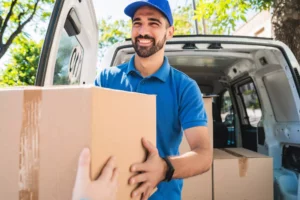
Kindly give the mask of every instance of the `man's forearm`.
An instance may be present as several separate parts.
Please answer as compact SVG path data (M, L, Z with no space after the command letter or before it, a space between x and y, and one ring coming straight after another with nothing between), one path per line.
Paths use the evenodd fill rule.
M183 178L187 178L193 176L204 173L210 169L212 162L212 149L197 148L193 150L182 155L174 157L170 157L170 160L175 169L174 176L173 174L173 179Z

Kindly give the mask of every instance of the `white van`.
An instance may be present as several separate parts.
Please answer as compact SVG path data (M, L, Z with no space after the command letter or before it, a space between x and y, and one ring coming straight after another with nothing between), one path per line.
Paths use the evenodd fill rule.
M273 157L274 175L274 199L293 200L300 199L300 86L299 65L290 49L284 44L273 39L229 36L199 35L197 36L178 36L167 42L165 53L171 65L187 74L196 81L204 95L217 95L214 99L213 109L214 127L214 147L222 148L227 147L242 147ZM41 56L37 76L36 85L42 86L80 84L93 84L96 76L98 41L98 27L92 0L56 0ZM128 61L134 53L131 41L127 41L113 45L107 52L99 68L112 67Z

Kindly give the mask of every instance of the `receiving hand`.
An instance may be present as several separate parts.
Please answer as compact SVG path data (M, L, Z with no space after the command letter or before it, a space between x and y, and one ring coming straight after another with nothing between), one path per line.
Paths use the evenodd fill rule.
M114 158L110 158L104 167L98 179L94 181L91 181L90 176L90 153L89 149L85 148L81 153L79 158L77 174L74 188L73 189L73 195L72 200L80 200L84 199L93 200L115 200L117 191L117 173L116 166Z

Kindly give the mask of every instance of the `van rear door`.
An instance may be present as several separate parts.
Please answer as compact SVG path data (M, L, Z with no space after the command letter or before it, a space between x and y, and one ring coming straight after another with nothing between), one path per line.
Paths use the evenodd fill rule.
M96 73L98 42L98 29L96 17L92 0L57 0L54 7L49 24L40 58L36 81L36 86L67 85L79 85L92 83L95 77Z

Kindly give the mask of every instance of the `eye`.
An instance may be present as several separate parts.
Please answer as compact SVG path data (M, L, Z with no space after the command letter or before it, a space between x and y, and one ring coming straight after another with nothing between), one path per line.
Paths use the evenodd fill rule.
M151 22L150 24L151 26L155 26L155 27L159 26L159 24L155 22Z
M140 26L142 24L139 22L135 22L134 21L133 26Z

